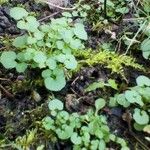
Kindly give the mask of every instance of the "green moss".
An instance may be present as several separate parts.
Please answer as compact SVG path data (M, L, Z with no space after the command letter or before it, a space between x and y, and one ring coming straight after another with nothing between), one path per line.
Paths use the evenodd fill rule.
M7 0L0 0L0 5L4 4L2 3L7 3L9 1Z
M81 58L82 58L82 62L81 60L80 63L85 63L90 66L93 66L99 64L106 66L106 68L107 68L111 69L112 73L117 73L123 75L124 75L124 67L130 67L143 71L145 71L144 67L136 62L136 60L130 56L124 55L120 55L116 53L108 51L104 51L92 52L92 50L83 50L85 51L81 51L76 54L76 57Z

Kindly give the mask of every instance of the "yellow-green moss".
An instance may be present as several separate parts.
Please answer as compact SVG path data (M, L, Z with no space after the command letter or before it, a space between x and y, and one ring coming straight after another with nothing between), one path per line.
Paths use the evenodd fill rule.
M93 66L97 64L101 64L112 70L113 73L124 74L123 72L124 67L130 67L143 71L145 71L144 67L136 62L136 61L133 57L125 55L120 55L114 52L106 51L91 52L93 51L91 50L82 50L84 51L79 51L75 54L76 56L77 57L81 59L82 57L82 61L79 62L84 63L85 63L89 65L89 66Z
M4 3L8 2L8 0L0 0L0 5Z

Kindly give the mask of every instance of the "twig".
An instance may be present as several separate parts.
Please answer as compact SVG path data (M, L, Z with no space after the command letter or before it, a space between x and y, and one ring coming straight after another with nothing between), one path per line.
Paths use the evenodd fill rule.
M40 0L40 1L45 3L49 5L50 6L61 9L62 10L68 10L69 11L74 10L78 7L68 8L59 6L45 0Z
M14 95L10 93L0 84L0 88L4 91L7 96L11 98L14 98Z
M10 79L2 78L0 78L1 81L10 81Z
M107 0L104 0L104 14L105 20L108 16L107 15Z
M125 56L127 54L134 41L136 40L136 38L141 31L145 25L147 21L145 21L139 29L135 35L132 39L125 53Z
M39 21L41 22L42 21L50 18L58 14L59 13L61 12L56 12L52 14L38 20Z

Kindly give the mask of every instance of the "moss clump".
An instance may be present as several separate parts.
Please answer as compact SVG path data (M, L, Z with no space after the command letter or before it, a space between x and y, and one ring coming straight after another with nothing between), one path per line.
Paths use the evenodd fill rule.
M81 58L84 60L80 62L83 63L85 63L89 65L89 66L93 66L99 64L103 65L112 70L112 73L116 73L119 74L124 75L124 67L131 67L142 71L146 71L145 70L142 65L138 64L135 59L130 56L124 55L120 55L113 52L108 51L104 50L105 51L92 52L92 50L83 50L85 51L81 51L76 54L76 57Z

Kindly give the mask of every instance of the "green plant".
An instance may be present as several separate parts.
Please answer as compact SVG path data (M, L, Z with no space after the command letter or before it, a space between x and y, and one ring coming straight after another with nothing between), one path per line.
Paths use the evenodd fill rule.
M26 34L25 34L14 39L12 45L16 48L13 52L12 50L2 52L0 59L0 61L6 69L10 69L15 68L19 72L24 72L28 68L37 68L42 69L42 77L44 78L44 82L47 89L54 91L59 91L65 86L66 82L65 75L65 71L70 70L74 70L77 66L77 62L73 54L75 51L83 49L84 45L82 43L83 40L87 40L87 34L84 28L83 24L79 23L72 24L72 19L64 17L56 19L52 19L50 23L40 25L36 18L29 14L25 9L19 7L15 7L10 10L10 14L17 22L17 27L22 30L26 30Z
M7 0L0 0L0 5L4 3L7 3L9 1Z
M119 89L117 87L117 83L114 81L116 80L110 79L109 78L108 83L104 83L103 81L95 82L89 85L85 90L87 92L95 90L99 88L110 87L116 90Z
M144 31L145 36L146 34L146 38L142 41L141 46L141 48L140 48L142 51L143 56L145 59L149 59L150 55L150 22L148 22L145 26Z
M50 134L52 134L58 137L58 139L63 140L63 141L68 140L72 142L74 150L84 150L88 149L95 150L99 149L100 150L105 150L108 142L112 141L116 143L120 144L122 150L127 150L128 148L126 142L122 139L110 133L110 130L107 124L106 117L102 115L98 115L98 112L104 107L106 103L104 99L100 98L95 101L95 110L94 112L91 108L85 115L79 115L78 113L74 113L70 114L66 111L64 109L63 104L60 100L56 99L51 100L48 104L51 116L48 116L43 119L43 126L47 131Z
M126 108L130 106L131 104L135 106L134 109L133 118L135 122L134 125L135 129L140 130L144 130L145 127L149 126L150 117L149 114L150 94L150 79L148 77L141 75L136 80L137 86L130 88L122 94L117 94L113 97L110 98L110 106L114 107L115 106L118 104L121 105Z
M90 66L95 66L93 65L101 64L105 66L107 68L111 69L113 74L114 73L121 74L123 77L124 75L124 67L130 67L144 71L146 71L145 70L141 64L136 63L135 59L130 56L124 55L120 55L114 52L109 51L105 50L100 50L96 52L93 52L93 51L89 49L90 50L86 50L80 51L77 53L75 53L75 56L82 59L81 63L79 64L86 64Z

